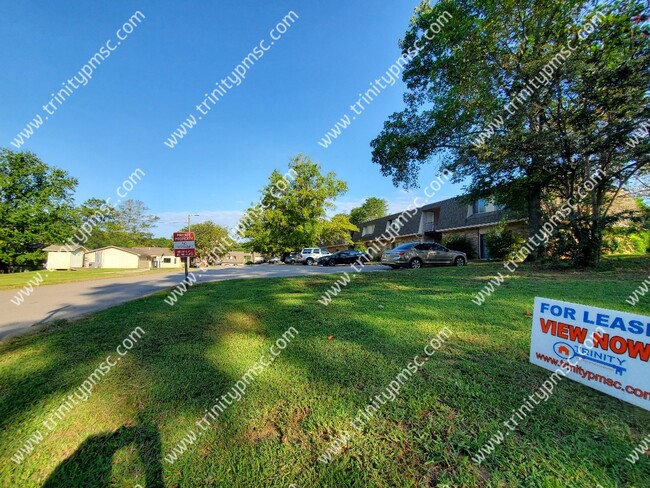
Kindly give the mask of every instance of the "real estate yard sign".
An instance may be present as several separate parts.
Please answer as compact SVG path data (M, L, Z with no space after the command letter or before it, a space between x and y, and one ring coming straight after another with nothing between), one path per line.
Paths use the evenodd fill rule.
M595 389L650 411L650 317L645 316L537 297L534 302L530 357L531 363L553 371L563 368L567 377Z
M175 232L173 235L173 241L175 256L178 257L195 257L195 239L194 232Z

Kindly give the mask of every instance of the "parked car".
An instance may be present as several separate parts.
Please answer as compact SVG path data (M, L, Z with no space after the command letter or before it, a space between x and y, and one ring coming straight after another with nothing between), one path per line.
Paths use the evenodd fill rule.
M400 267L419 268L429 265L447 264L449 265L464 266L467 262L467 257L465 253L451 250L435 242L411 242L402 244L394 249L385 251L382 256L381 263L395 269Z
M276 264L280 262L280 257L276 257L278 256L270 258L267 262L270 264Z
M288 253L284 253L282 257L281 256L281 261L285 263L286 264L294 264L298 261L300 253L301 252L290 252Z
M323 256L331 255L328 250L314 247L315 248L305 248L301 251L299 256L298 261L305 265L312 265L317 262L317 260Z
M318 264L325 266L335 266L338 264L351 264L357 261L364 253L354 250L342 250L329 255L324 256L318 259Z

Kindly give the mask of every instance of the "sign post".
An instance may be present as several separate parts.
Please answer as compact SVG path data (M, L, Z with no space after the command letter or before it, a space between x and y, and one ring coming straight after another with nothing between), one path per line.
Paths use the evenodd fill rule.
M175 232L173 235L174 252L176 257L185 257L185 278L188 279L189 269L189 258L195 256L195 239L194 232Z

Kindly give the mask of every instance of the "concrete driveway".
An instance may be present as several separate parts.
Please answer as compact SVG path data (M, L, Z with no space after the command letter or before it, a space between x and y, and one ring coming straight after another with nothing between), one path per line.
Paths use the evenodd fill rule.
M43 285L34 289L33 293L19 306L9 301L16 293L17 289L12 289L0 291L0 311L0 339L30 331L34 327L53 320L75 318L176 286L184 279L184 272L176 270L169 273L161 273L96 280L53 285ZM280 264L231 267L227 266L211 268L204 272L194 269L193 271L198 283L236 279L285 277L321 274L341 273L350 270L350 266L322 267ZM361 272L386 270L386 266L366 265Z

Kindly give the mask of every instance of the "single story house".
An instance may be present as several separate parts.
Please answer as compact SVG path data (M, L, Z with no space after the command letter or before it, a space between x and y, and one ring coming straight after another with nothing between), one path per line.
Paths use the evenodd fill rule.
M140 254L140 261L148 261L148 266L139 265L139 267L160 268L180 268L184 266L184 258L175 257L174 251L163 247L134 247L129 249Z
M42 250L47 252L47 257L46 268L50 270L68 270L76 268L82 268L84 264L84 255L87 249L79 245L73 248L61 245L49 245Z
M140 253L128 248L124 248L116 246L107 246L86 252L84 256L84 267L95 268L121 268L126 269L149 268L149 262L146 258L142 259Z
M405 213L397 213L362 223L358 232L352 233L352 240L369 248L373 243L386 244L383 248L393 248L405 242L430 240L440 242L447 237L466 236L472 243L475 254L480 260L489 258L484 235L503 221L514 231L522 234L526 234L525 219L504 208L496 206L488 200L481 199L471 204L464 203L460 196L422 206L410 217ZM340 243L323 247L333 252L351 247L346 244ZM393 244L389 242L388 232L391 227L397 236ZM387 239L380 239L383 234Z

